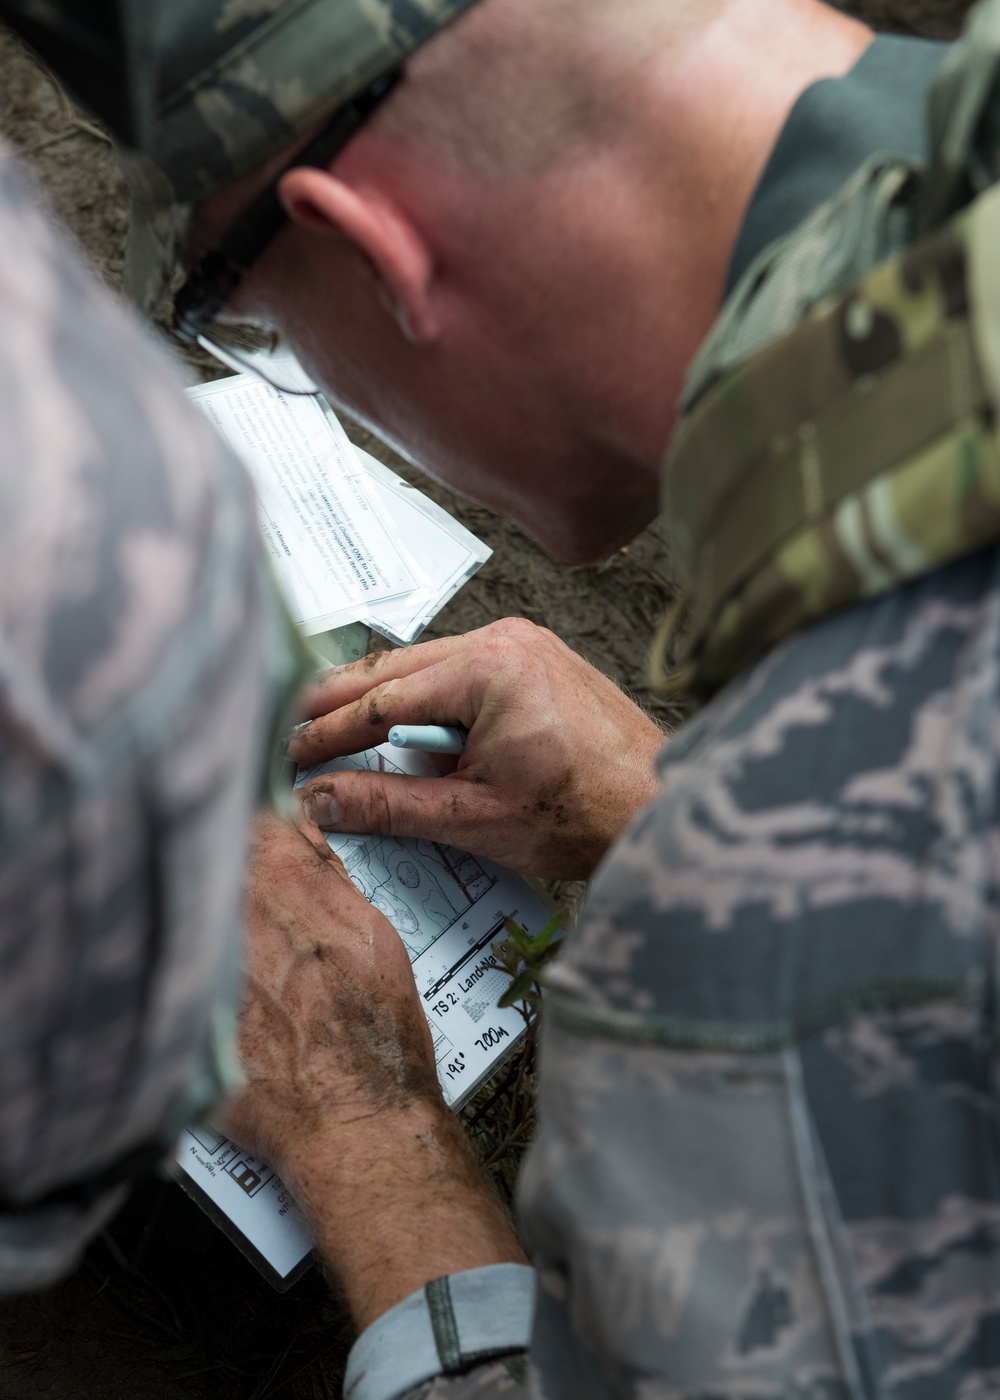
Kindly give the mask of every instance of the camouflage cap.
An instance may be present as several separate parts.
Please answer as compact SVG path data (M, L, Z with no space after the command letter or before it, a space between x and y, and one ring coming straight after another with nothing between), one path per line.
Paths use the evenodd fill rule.
M145 311L155 310L175 269L194 204L253 169L366 88L474 4L477 0L172 0L162 5L154 42L156 97L154 114L143 150L119 152L133 192L133 215L126 266L125 292Z

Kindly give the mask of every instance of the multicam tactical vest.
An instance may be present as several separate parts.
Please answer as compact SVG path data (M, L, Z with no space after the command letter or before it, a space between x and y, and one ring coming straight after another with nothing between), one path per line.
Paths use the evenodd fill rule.
M767 248L742 278L692 370L682 404L685 416L668 454L663 485L665 532L684 594L659 631L652 657L653 680L664 688L710 694L794 630L834 610L880 593L1000 539L1000 183L1000 0L981 0L936 82L931 99L932 164L929 170L876 157L797 231Z

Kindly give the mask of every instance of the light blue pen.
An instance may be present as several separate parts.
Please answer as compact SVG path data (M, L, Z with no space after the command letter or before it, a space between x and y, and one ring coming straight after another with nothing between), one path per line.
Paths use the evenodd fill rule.
M397 748L410 749L430 753L457 755L462 753L469 733L464 727L450 727L437 725L419 726L398 725L391 728L388 735L389 743Z

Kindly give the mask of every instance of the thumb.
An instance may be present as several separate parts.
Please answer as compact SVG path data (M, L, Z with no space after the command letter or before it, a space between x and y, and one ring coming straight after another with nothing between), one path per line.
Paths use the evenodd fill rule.
M334 861L340 867L340 858L332 851L327 842L325 832L337 829L337 814L339 809L332 795L324 793L309 796L307 800L302 800L301 795L297 793L299 811L295 829L326 859Z
M413 836L458 845L480 827L474 807L486 805L486 794L478 790L473 795L470 784L460 777L427 778L360 771L347 771L313 780L298 791L305 818L320 830L354 834Z
M316 791L307 791L299 795L300 806L307 823L321 831L335 831L341 828L341 808L332 791L318 790Z

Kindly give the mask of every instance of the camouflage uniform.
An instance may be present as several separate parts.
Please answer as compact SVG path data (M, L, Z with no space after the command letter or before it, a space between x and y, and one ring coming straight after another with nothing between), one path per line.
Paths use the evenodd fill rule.
M661 754L662 789L599 871L571 948L551 977L541 1056L539 1134L522 1174L519 1214L537 1274L538 1296L526 1382L495 1360L411 1390L409 1400L466 1400L530 1395L548 1400L667 1400L994 1397L1000 1394L1000 1113L997 1100L997 942L1000 914L1000 547L971 551L1000 534L994 503L1000 306L970 322L968 249L985 228L977 253L994 267L1000 247L1000 195L929 244L843 291L869 264L910 242L918 219L913 166L877 157L805 227L768 251L737 290L691 378L686 452L668 470L673 546L694 579L694 622L686 640L709 690L743 670ZM832 480L843 495L875 441L892 466L889 513L861 500L860 547L852 552ZM741 543L717 547L725 511L759 543L765 521L776 534L736 581L724 576ZM766 472L733 482L718 474L751 460L757 443L772 454ZM795 576L782 552L803 531L813 563ZM903 371L912 379L894 418L884 384ZM867 433L853 430L851 399L871 407ZM696 405L716 391L708 429ZM748 357L790 325L788 340ZM804 445L795 435L802 421L818 429Z
M994 549L807 629L724 692L675 738L662 757L663 794L636 822L598 876L572 948L553 980L543 1041L539 1136L523 1172L520 1215L540 1286L527 1388L496 1363L414 1390L411 1400L544 1396L548 1400L681 1397L992 1398L1000 1387L1000 1129L996 1092L996 938L1000 925L1000 744L1000 552Z
M543 1043L539 1137L523 1172L520 1215L540 1285L528 1388L497 1363L413 1390L411 1400L531 1395L561 1400L611 1397L874 1397L994 1397L1000 1387L1000 1123L996 1094L996 939L1000 926L1000 745L1000 552L996 548L815 626L788 642L711 704L663 752L663 795L640 817L598 876L571 952L554 977Z
M119 1201L135 1148L151 1164L189 1117L214 1101L234 1076L230 1038L238 954L239 902L249 814L261 791L266 753L297 660L261 558L251 489L243 471L189 404L155 349L87 273L40 210L5 150L0 153L0 419L0 539L0 1291L44 1286L69 1268L83 1244Z
M542 1133L523 1180L523 1208L542 1290L534 1353L545 1396L974 1396L994 1394L1000 1375L1000 1188L995 1070L995 939L997 931L1000 773L995 718L1000 708L1000 555L995 549L815 626L784 644L686 727L662 757L663 796L636 823L596 882L585 920L549 1004L542 1078Z
M521 1179L521 1221L537 1270L539 1297L526 1386L497 1362L413 1390L409 1400L483 1400L530 1395L551 1400L837 1397L986 1400L1000 1390L1000 1128L996 1091L996 940L1000 925L1000 551L993 549L810 628L781 647L708 706L662 754L663 794L637 821L599 874L572 949L553 978L543 1042L539 1136Z
M802 624L992 543L1000 534L1000 162L1000 2L981 0L962 39L944 58L930 93L930 164L873 155L845 188L799 228L763 251L734 293L692 369L684 397L685 418L668 452L663 491L665 533L687 598L662 627L654 651L654 672L663 682L709 694ZM665 662L680 623L682 670L671 679Z

